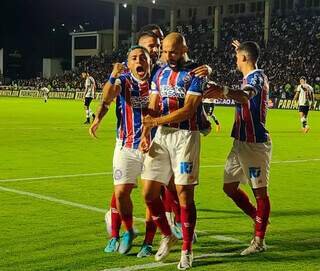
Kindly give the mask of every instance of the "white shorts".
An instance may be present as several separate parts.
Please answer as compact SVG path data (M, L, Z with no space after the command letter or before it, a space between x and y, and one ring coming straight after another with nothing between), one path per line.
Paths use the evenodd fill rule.
M114 185L127 184L132 184L137 185L137 179L141 174L143 166L144 158L144 154L139 151L140 150L123 147L121 141L118 141L115 147L113 159L113 173Z
M233 182L249 183L252 188L268 187L269 177L270 165L272 149L272 145L270 141L263 143L249 143L237 140L234 140L233 146L229 154L225 165L224 174L224 183L235 183Z
M145 158L144 167L141 177L142 179L156 181L163 183L164 185L168 185L171 177L174 176L175 184L182 185L198 184L200 147L200 135L199 131L192 131L160 126L157 130L149 151Z

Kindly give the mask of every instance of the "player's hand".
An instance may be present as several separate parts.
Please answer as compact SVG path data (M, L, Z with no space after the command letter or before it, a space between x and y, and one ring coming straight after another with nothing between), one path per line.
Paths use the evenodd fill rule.
M223 88L221 86L212 84L204 91L203 98L210 98L217 99L221 99L225 98L223 92Z
M139 145L139 150L143 153L147 153L149 151L150 147L150 140L146 137L142 137Z
M157 121L156 123L156 118L154 118L149 115L148 115L144 117L143 118L142 123L144 127L149 128L155 127L158 126Z
M115 63L113 66L113 70L111 74L112 77L117 78L123 73L124 69L124 64L122 63Z
M240 45L240 42L238 40L234 40L233 39L232 44L235 48L235 50L239 50L238 49Z
M99 138L96 135L97 130L99 127L100 123L96 117L95 119L91 125L89 129L89 133L91 137L92 136L94 138Z
M192 73L197 77L198 77L202 78L207 76L211 74L212 72L212 68L210 66L206 65L201 65L203 66L200 66L192 70L191 73Z

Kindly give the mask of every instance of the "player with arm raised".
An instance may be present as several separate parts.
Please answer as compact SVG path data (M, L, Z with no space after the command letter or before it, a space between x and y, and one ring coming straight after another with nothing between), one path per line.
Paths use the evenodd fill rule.
M271 140L268 132L265 127L266 121L269 87L268 80L263 71L257 68L257 64L260 53L260 47L254 42L244 42L240 44L237 40L232 43L236 49L237 66L240 71L244 75L241 89L232 89L226 86L212 86L211 90L208 90L204 97L213 98L228 98L236 100L236 109L235 120L231 135L234 139L233 146L225 164L224 177L224 191L235 203L246 214L254 221L255 225L254 237L249 247L240 253L244 255L265 251L266 247L264 240L270 213L270 202L268 192L269 174L271 155ZM243 190L239 188L240 182L249 182L256 200L257 208L251 203L248 196Z
M110 103L116 97L117 133L117 140L114 153L113 166L114 192L111 203L112 213L112 235L105 249L105 252L113 252L118 251L122 254L126 254L130 251L135 234L133 230L131 191L137 184L137 178L141 173L144 156L138 149L141 137L142 127L142 117L148 113L149 93L150 61L149 54L145 48L140 46L132 46L128 52L128 64L129 72L123 72L125 65L118 63L115 64L110 78L104 87L103 94L103 100L96 117L89 131L92 136L96 137L97 130L103 118L107 112ZM126 230L119 245L119 233L121 221Z

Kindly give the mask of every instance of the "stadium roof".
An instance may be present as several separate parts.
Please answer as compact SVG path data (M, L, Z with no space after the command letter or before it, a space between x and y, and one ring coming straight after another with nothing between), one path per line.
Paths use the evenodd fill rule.
M196 2L193 0L155 0L154 4L152 0L100 0L100 1L111 2L113 3L119 1L119 3L126 3L130 5L133 1L135 1L138 6L144 6L151 7L149 6L156 7L156 6L163 7L168 7L172 6L174 1L176 1L177 8L179 5L188 6L196 6L207 5L211 4L212 5L216 4L219 0L197 0Z

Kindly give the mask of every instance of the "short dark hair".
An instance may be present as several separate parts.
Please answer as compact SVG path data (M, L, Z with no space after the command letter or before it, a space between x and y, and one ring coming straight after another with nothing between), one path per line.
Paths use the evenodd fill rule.
M136 49L142 49L146 54L147 55L150 57L150 55L148 51L145 47L138 45L134 45L130 47L127 53L127 57L130 53L131 52Z
M148 24L144 26L140 29L139 33L140 32L142 32L156 30L161 30L160 26L156 24Z
M156 38L154 39L159 39L159 38L154 32L150 31L142 31L144 32L139 32L138 35L137 40L137 44L138 44L141 38L146 36Z
M301 80L305 80L306 82L306 77L305 76L301 76L300 79Z
M260 56L260 49L259 45L255 42L251 41L248 41L241 43L237 49L239 51L245 51L248 55L250 59L254 62L257 62Z

